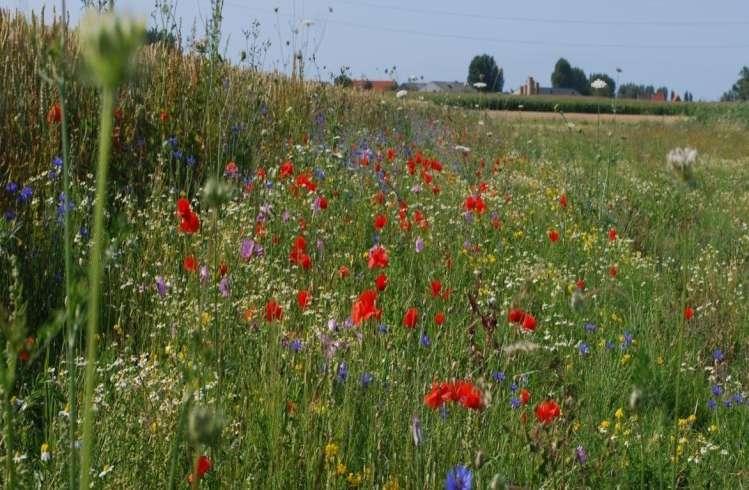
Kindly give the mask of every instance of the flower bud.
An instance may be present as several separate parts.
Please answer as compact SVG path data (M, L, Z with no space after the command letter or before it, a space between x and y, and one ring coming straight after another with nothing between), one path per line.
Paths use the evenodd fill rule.
M116 15L110 12L101 14L90 11L81 22L79 30L79 40L82 57L90 70L95 83L105 89L113 90L127 78L131 68L133 56L141 45L145 36L145 25L143 21Z

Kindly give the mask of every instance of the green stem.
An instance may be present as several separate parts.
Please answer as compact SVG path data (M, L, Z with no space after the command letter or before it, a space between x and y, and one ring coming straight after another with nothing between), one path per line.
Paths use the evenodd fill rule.
M6 346L6 364L3 378L4 390L3 398L4 426L6 475L5 476L7 488L11 489L15 488L14 448L13 415L13 408L11 405L11 393L15 378L15 372L17 355L17 351L13 346L13 342L9 340Z
M88 281L89 293L87 312L86 347L85 389L83 404L83 442L80 471L80 489L85 490L89 489L91 460L93 440L92 428L93 424L93 395L95 384L96 345L97 328L100 297L100 283L102 279L102 252L105 239L104 220L104 214L106 198L107 174L113 124L113 114L114 94L112 89L105 87L102 91L102 101L100 117L98 163L96 182L96 197L94 209L93 238L89 267Z

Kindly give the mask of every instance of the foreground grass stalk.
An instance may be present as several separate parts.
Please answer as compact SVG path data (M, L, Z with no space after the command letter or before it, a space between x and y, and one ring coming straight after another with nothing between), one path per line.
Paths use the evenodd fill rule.
M11 340L8 340L6 347L6 363L3 382L3 415L5 423L4 426L5 466L5 488L12 489L16 487L15 479L14 456L14 435L13 408L11 405L11 391L15 381L16 362L17 356L16 351Z
M102 255L105 238L104 221L104 211L106 199L107 175L113 125L113 115L114 93L109 87L102 90L102 102L100 115L99 146L96 182L96 199L94 209L93 240L91 251L88 279L89 293L87 312L86 345L86 360L83 408L83 441L80 471L80 489L89 489L91 459L93 440L92 428L93 424L93 393L96 382L95 377L97 324L99 318L100 283L102 279Z

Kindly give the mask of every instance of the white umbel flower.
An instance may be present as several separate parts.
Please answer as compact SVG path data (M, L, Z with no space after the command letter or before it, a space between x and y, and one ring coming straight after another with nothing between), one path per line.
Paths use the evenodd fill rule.
M594 89L604 89L607 87L607 83L604 80L600 79L596 79L591 83L591 87Z
M399 90L396 94L396 98L400 99L406 97L408 93L407 90Z

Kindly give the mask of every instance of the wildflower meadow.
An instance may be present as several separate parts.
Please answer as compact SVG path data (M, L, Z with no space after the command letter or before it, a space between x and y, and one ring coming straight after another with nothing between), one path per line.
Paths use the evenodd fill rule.
M738 117L682 118L675 122L572 121L563 113L541 120L495 118L491 112L403 92L370 93L259 70L249 62L229 63L219 55L220 25L215 25L200 52L145 41L145 23L109 13L90 13L76 26L49 12L28 17L0 10L0 308L1 476L2 488L388 488L742 488L749 484L749 158L748 122Z

